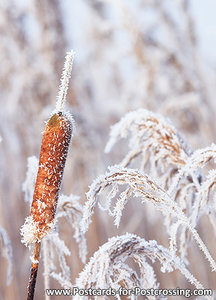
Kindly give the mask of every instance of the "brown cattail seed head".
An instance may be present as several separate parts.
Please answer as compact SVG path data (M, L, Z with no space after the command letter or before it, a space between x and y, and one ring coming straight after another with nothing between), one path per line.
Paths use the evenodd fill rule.
M44 132L41 147L38 173L33 198L30 216L26 218L25 224L21 227L21 232L23 236L23 242L27 244L29 243L38 242L46 235L53 226L56 209L65 163L72 134L72 122L70 116L62 112L59 112L52 115L48 121Z

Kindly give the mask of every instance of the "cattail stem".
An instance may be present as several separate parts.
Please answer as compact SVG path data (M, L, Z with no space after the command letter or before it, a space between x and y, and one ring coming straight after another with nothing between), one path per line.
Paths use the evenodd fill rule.
M36 241L34 248L32 263L30 277L29 281L28 290L27 300L33 300L34 298L34 294L36 282L38 269L39 264L39 260L41 244L40 241L38 244Z

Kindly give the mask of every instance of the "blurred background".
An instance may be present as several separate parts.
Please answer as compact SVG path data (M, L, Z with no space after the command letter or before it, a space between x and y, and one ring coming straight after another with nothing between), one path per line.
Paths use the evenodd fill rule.
M216 113L216 21L215 16L216 2L212 0L175 0L102 0L63 1L57 0L0 0L0 99L1 103L0 116L0 135L2 139L0 146L0 225L6 232L10 240L13 253L12 268L13 280L7 285L8 262L5 258L9 253L3 239L0 240L0 251L4 254L0 258L0 299L25 299L30 267L30 250L21 243L20 228L29 212L29 204L25 202L22 187L27 172L27 157L34 155L39 158L40 146L44 124L54 107L66 51L74 49L76 53L67 100L67 107L75 119L76 127L63 179L62 192L67 195L71 193L80 196L81 203L85 203L88 187L97 176L105 172L107 166L118 163L123 157L124 147L116 148L109 154L104 154L104 148L108 139L110 126L119 120L126 112L140 108L145 108L169 118L193 149L209 145L215 141L216 131L215 117ZM115 228L110 218L96 209L87 237L88 258L111 236L133 231L146 239L156 239L160 244L167 246L168 242L158 229L161 221L159 212L150 221L144 216L144 208L137 202L127 206L119 230ZM72 253L67 262L71 269L71 280L73 284L83 266L78 255L78 248L74 240L72 228L66 222L59 225L60 235ZM215 278L202 268L205 264L202 255L193 256L193 272L207 287L216 288ZM187 283L177 272L167 275L162 274L156 264L156 271L161 287L188 287ZM43 268L41 263L36 290L36 299L44 299ZM50 284L53 289L61 286L54 279ZM205 238L211 238L203 228Z

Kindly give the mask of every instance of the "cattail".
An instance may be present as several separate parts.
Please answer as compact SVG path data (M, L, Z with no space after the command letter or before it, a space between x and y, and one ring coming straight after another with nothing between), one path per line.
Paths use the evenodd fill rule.
M33 299L39 261L40 249L40 243L42 238L47 235L50 230L54 225L54 220L63 173L67 155L72 135L73 122L70 114L64 112L64 106L71 72L74 53L72 51L67 54L61 80L59 92L57 99L56 110L51 116L46 125L43 135L41 147L38 172L34 192L30 216L26 218L25 223L20 230L23 237L22 241L26 244L35 243L32 261L32 266L30 280L28 290L28 299Z
M61 182L66 159L72 133L72 124L69 118L63 112L58 112L51 117L47 123L43 136L40 154L39 166L32 204L30 217L28 217L22 229L23 235L23 241L28 244L29 243L38 242L47 234L54 223L54 219Z

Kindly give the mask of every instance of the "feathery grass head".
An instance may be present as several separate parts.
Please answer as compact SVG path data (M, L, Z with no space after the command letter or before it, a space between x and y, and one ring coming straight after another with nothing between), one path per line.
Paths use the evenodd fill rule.
M82 225L83 231L86 232L88 228L95 207L98 202L98 197L103 191L109 187L113 187L107 200L108 204L107 209L111 215L115 217L115 225L118 226L121 219L122 212L127 201L127 195L129 192L136 197L141 197L142 202L149 202L151 203L166 216L166 215L170 215L172 221L170 225L176 223L173 230L171 230L170 239L171 237L170 249L174 252L176 251L175 247L176 243L176 233L179 226L181 225L185 226L192 235L197 244L202 251L209 262L213 271L216 271L216 263L198 234L190 220L185 214L181 208L162 187L147 175L137 170L124 168L120 166L113 166L106 174L101 176L93 182L87 195L88 200L85 205L83 216ZM127 189L121 193L114 208L113 213L111 210L111 200L116 197L119 191L118 186L121 185L126 185Z
M187 158L190 153L188 147L183 139L172 124L169 121L158 114L152 112L144 109L139 109L139 110L127 113L120 121L111 127L110 138L105 148L105 152L109 152L117 141L119 139L129 137L129 147L131 150L122 162L122 166L127 166L135 157L141 154L149 156L153 165L158 161L168 164L178 165L181 166L185 164Z
M156 278L153 268L146 262L146 258L148 258L154 263L157 258L161 264L161 272L171 272L178 269L186 279L197 288L203 288L199 281L188 271L184 264L178 256L174 256L169 250L162 246L158 245L156 241L148 241L133 234L125 234L125 235L114 237L102 246L99 249L93 256L80 274L76 282L76 286L83 288L112 288L117 290L122 286L125 288L131 288L138 287L147 289L150 288L158 288L158 284ZM126 260L130 257L136 262L137 262L140 268L140 276L130 267L127 265ZM76 296L76 300L82 297ZM87 299L85 297L81 299ZM134 299L131 296L130 299Z

